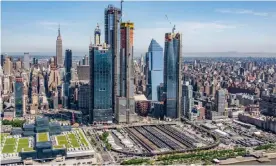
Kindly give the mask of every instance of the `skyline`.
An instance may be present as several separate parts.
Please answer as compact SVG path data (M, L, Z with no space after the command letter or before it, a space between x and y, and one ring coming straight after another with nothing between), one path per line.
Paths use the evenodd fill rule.
M135 56L146 53L152 37L164 48L164 37L166 32L171 32L173 25L176 25L176 32L183 33L183 52L227 52L231 51L244 52L276 52L276 39L272 37L276 35L276 2L175 2L133 2L125 1L123 4L123 21L134 21L134 52ZM58 32L58 25L60 22L63 45L63 53L67 49L72 49L72 52L88 52L89 45L91 36L94 42L93 34L98 22L102 32L104 31L104 10L110 3L119 8L121 2L117 1L94 2L6 2L1 2L2 13L2 21L1 52L6 53L24 52L55 53L55 43ZM104 34L102 33L101 40L104 41ZM167 15L171 23L166 19L165 15ZM140 10L132 10L138 8Z

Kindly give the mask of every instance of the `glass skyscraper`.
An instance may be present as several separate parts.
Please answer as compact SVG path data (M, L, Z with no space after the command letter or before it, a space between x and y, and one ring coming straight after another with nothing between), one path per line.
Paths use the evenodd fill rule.
M16 77L15 86L15 107L16 117L22 117L23 115L23 89L24 91L23 78L21 77Z
M192 116L192 112L191 112L194 105L193 90L193 89L192 85L189 85L189 83L186 83L186 84L182 86L182 104L183 110L182 115L186 117L187 119L191 120Z
M182 57L181 59L182 53L182 43L181 34L179 33L166 33L165 36L165 41L164 62L164 81L165 103L165 108L166 116L173 119L182 117L181 116L181 95L182 91L181 82L181 71Z
M65 58L64 62L65 70L65 82L66 82L70 83L71 79L71 75L72 61L72 50L68 49L67 49L65 53Z
M89 111L90 123L112 123L113 110L112 109L112 89L113 85L112 76L112 57L111 50L110 48L105 46L106 45L99 45L97 46L93 46L91 51L90 52L90 60L89 58L90 66L90 90Z
M163 84L163 62L164 64L163 55L163 48L155 41L157 40L152 39L148 49L148 51L146 54L146 58L147 76L148 74L147 83L147 88L146 93L147 91L147 97L149 100L158 101L158 85L159 87L162 82Z
M105 29L104 27L105 35L105 43L109 45L110 45L112 52L111 51L112 59L112 78L113 82L112 89L112 107L114 111L116 107L116 98L120 93L120 43L120 29L121 11L120 9L115 7L112 5L108 5L108 6L105 10L104 16L105 22Z

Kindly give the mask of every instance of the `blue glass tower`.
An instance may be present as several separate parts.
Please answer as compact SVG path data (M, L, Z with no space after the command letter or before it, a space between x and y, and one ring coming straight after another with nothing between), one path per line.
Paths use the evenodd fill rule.
M89 113L90 123L112 123L113 110L112 109L112 89L113 85L112 74L112 57L111 50L110 48L103 45L99 45L97 46L93 46L91 51L90 52L90 60L89 58L90 66L90 92L89 109Z
M15 107L16 117L22 117L23 115L23 89L24 87L23 82L23 78L21 77L16 77L15 88Z
M182 43L181 34L179 33L166 33L165 36L165 41L164 62L164 81L165 103L165 108L166 116L174 119L179 118L181 118L181 95L182 91L181 82L181 71L182 57L181 59L182 53Z
M71 75L72 61L72 50L68 49L67 49L65 53L65 59L64 63L65 69L65 82L70 83L71 79Z
M148 49L148 53L147 51L146 56L147 76L148 74L147 83L147 88L146 93L147 91L147 97L149 100L158 101L158 85L159 87L162 82L163 84L163 48L155 41L157 40L152 39Z

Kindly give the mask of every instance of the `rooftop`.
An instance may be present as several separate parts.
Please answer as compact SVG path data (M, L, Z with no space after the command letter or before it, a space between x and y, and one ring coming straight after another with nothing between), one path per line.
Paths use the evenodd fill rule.
M47 132L43 133L37 133L37 142L45 142L49 141L49 133Z

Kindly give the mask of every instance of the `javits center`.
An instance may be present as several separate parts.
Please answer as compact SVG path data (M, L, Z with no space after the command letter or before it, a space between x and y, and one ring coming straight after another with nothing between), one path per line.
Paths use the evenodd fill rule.
M14 132L10 133L1 133L1 164L5 164L16 163L26 161L30 161L35 160L41 162L60 158L59 159L63 160L66 158L71 158L87 156L92 157L94 156L94 151L92 147L81 129L71 129L71 126L62 126L58 123L54 122L49 122L49 119L46 117L36 117L34 124L24 124L24 125L21 131Z

